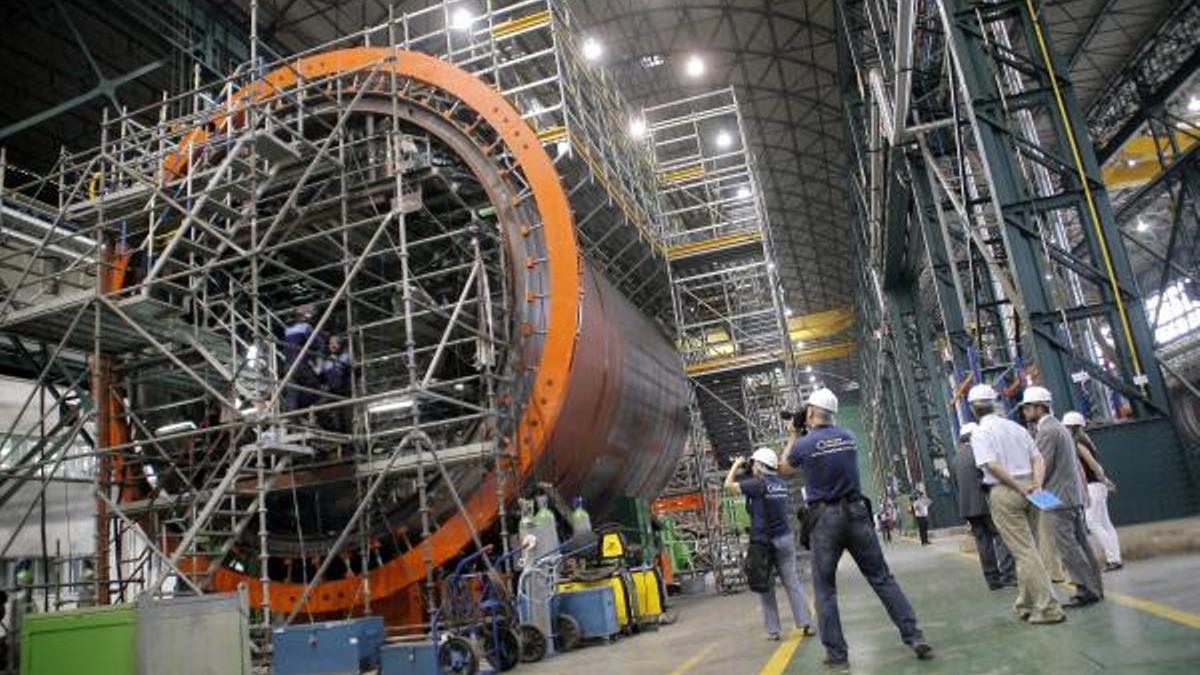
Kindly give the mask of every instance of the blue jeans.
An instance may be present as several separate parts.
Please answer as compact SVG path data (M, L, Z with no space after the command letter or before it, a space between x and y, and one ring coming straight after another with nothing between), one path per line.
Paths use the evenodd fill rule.
M848 649L842 630L836 595L836 578L838 563L844 551L848 551L861 572L885 607L892 621L896 625L905 644L911 645L924 640L913 609L887 566L873 528L866 502L860 501L844 502L816 506L818 512L811 536L813 577L820 636L830 658L837 660L848 659Z
M812 621L808 608L808 603L798 576L794 535L789 532L772 539L774 569L778 572L787 593L796 628L811 625ZM768 590L759 594L765 621L767 633L777 634L781 632L780 620L776 597L774 580L772 577Z

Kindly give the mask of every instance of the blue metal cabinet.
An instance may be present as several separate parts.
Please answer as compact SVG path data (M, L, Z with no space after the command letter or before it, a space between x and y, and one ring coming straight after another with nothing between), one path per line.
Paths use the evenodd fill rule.
M362 669L377 666L384 637L384 626L382 617L366 617L358 619L290 626L274 630L273 638L272 674L277 675L357 675Z
M580 624L583 639L598 638L609 638L619 633L620 630L614 593L610 586L561 592L556 595L558 613L570 615Z
M421 642L419 643L404 643L388 645L381 650L380 663L380 675L438 675L438 649L432 642Z

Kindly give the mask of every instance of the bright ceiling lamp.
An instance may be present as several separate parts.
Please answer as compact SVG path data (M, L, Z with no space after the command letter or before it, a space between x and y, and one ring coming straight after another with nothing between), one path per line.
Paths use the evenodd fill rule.
M411 397L406 396L402 397L382 400L368 406L368 412L372 414L377 414L407 409L413 407L415 400Z
M197 427L195 423L191 421L182 421L180 422L172 423L159 427L155 431L155 435L160 436L187 431L195 430Z
M582 53L585 59L589 61L597 61L603 54L603 46L596 38L589 37L582 43Z
M636 139L640 139L644 137L646 133L646 124L643 119L636 117L630 119L629 126L629 133L632 138Z
M461 31L468 31L472 29L475 18L471 11L463 6L453 11L451 18L451 28Z

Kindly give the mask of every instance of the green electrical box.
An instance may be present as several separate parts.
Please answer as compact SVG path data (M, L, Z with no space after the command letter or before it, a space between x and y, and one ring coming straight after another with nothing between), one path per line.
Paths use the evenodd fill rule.
M654 563L657 552L652 516L648 500L624 497L620 497L616 500L611 519L619 524L621 532L628 546L632 547L633 554L627 556L626 563L635 566Z
M132 605L91 608L43 614L30 614L23 618L20 636L20 675L61 675L84 672L90 675L135 675L137 671L137 611Z

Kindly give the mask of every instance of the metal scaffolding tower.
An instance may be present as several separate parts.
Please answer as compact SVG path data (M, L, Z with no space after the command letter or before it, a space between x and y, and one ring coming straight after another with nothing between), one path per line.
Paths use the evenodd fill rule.
M655 162L657 197L663 221L663 240L668 263L677 337L687 371L695 383L699 408L709 438L718 456L746 454L757 444L776 444L786 436L778 413L794 403L793 357L784 305L771 247L770 227L734 89L724 89L644 109L642 119Z
M121 110L105 119L97 149L62 155L52 172L1 191L0 332L5 348L27 360L34 389L0 443L0 504L29 484L37 491L20 523L24 525L52 482L89 484L96 504L93 591L99 603L139 596L199 593L255 578L250 594L261 630L294 619L323 578L355 578L353 612L371 611L372 593L365 571L422 545L447 516L430 505L436 495L464 509L453 484L482 482L494 470L498 496L514 461L512 401L530 386L531 373L506 369L513 290L490 193L499 190L508 209L531 204L531 190L495 132L443 91L396 75L382 58L320 70L345 50L383 46L435 55L477 76L513 103L549 153L569 195L583 252L631 302L652 316L665 316L671 305L651 154L626 136L626 108L610 80L580 54L566 2L555 0L492 2L466 26L453 25L450 2L402 14L287 58L269 57L251 25L251 60L230 74L141 110ZM303 587L286 618L272 611L272 582L282 579ZM347 371L345 390L331 393L315 384L314 373L339 366ZM469 135L476 147L449 147L440 125ZM531 286L518 299L535 311L547 301ZM526 231L524 260L545 260ZM433 579L432 555L425 549L425 580ZM508 539L501 505L500 540ZM336 334L341 352L326 342Z

